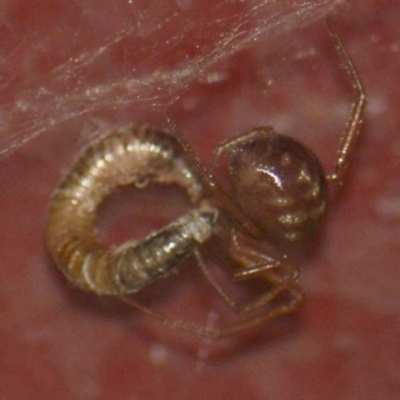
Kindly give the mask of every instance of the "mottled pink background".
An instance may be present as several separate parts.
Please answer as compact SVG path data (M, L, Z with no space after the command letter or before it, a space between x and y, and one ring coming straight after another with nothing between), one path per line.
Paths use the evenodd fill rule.
M110 105L57 124L0 161L0 349L0 399L59 399L128 400L155 399L280 399L400 399L400 134L400 3L395 0L359 0L337 7L336 26L354 59L369 96L364 132L345 189L333 204L323 230L310 257L300 262L303 267L302 283L308 298L302 310L293 318L262 328L252 340L213 344L146 321L133 310L114 302L79 293L60 277L46 251L44 237L45 219L50 193L85 138L103 126L137 122L165 126L164 106L150 108L151 99L138 104L128 103L120 109L110 100ZM354 96L345 73L341 70L323 21L310 20L303 29L280 34L273 39L261 36L253 46L233 55L214 68L227 74L219 83L192 83L170 107L178 123L202 158L208 162L213 147L223 139L260 124L273 124L277 130L304 140L329 167ZM46 85L46 72L80 53L80 49L102 37L102 31L115 31L129 1L87 1L87 8L70 1L9 1L0 4L1 30L0 50L1 104L9 104L23 85L34 88ZM129 206L130 193L123 193L107 211L110 240L129 237L130 225L151 226L175 211L170 198L153 200L144 196L132 210ZM138 18L142 7L148 16L177 15L202 24L213 21L216 1L164 1L135 3ZM111 62L92 69L86 78L100 81L117 70L117 77L135 61L135 53L108 55ZM180 292L170 294L181 313L213 310L194 281L188 300L181 301ZM177 50L191 57L202 44L195 35L181 35ZM16 126L0 127L2 147L11 145L10 131L17 135L22 122L15 121ZM234 2L223 11L227 17L246 10L246 3ZM71 92L71 82L57 86L58 94ZM211 22L209 39L219 40ZM44 104L43 114L54 105L51 101ZM176 25L173 29L184 32L188 27ZM171 53L164 65L174 65ZM150 58L144 67L153 68ZM153 34L152 40L165 40Z

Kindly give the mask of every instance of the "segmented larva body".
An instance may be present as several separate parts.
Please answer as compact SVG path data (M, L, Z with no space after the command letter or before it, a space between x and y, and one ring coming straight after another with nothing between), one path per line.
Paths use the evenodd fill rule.
M218 212L204 201L200 202L202 196L203 186L185 160L183 148L173 136L160 130L144 127L118 129L106 136L95 139L82 153L70 171L61 181L54 192L49 209L47 225L47 241L49 249L59 269L74 285L101 295L119 295L133 293L179 265L183 258L192 253L195 247L208 239L212 232ZM191 201L196 207L164 228L139 241L130 241L118 247L110 249L100 242L95 232L96 213L102 201L118 187L132 184L139 188L144 188L148 183L177 184L186 189Z

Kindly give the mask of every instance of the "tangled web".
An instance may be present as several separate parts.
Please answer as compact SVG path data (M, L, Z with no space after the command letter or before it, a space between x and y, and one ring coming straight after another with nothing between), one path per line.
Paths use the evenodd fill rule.
M272 38L293 27L308 23L328 13L336 0L166 0L154 2L143 0L103 0L44 2L32 4L29 0L8 0L3 3L0 19L1 42L0 50L0 153L3 157L17 147L60 123L85 114L141 105L158 110L164 110L171 104L194 82L200 79L212 81L224 78L215 71L215 66L260 38Z

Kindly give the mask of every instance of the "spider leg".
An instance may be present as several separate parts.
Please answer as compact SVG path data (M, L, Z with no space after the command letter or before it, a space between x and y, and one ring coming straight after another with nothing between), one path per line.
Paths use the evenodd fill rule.
M241 270L234 273L234 279L240 279L259 278L269 283L272 287L269 291L260 296L240 310L238 314L242 315L256 311L274 301L281 293L286 293L291 300L299 306L303 300L303 294L298 282L299 273L297 268L288 263L276 254L267 255L265 251L258 250L258 249L245 243L235 231L231 229L231 241L230 254L232 259L242 266Z
M303 299L303 294L297 283L297 269L289 267L283 276L279 274L281 266L286 266L286 263L277 264L276 260L271 264L272 259L263 253L240 242L235 232L232 232L232 241L242 249L242 264L246 260L248 269L257 258L260 264L255 267L255 271L242 279L256 277L268 281L271 285L271 289L245 306L238 306L216 281L213 277L197 249L195 249L194 253L206 278L235 313L239 316L239 320L226 327L220 328L209 328L188 320L172 317L152 309L129 297L122 296L118 297L122 302L142 312L172 328L182 330L197 336L215 340L232 336L256 327L275 318L292 313L300 307ZM275 300L286 291L289 298L284 302ZM247 251L247 259L245 256Z
M246 217L237 205L233 202L231 198L226 192L215 180L213 175L208 172L183 134L169 112L167 112L166 116L172 131L184 150L189 162L190 162L200 178L205 187L209 190L222 205L222 209L226 210L229 215L233 216L237 224L238 224L251 235L256 237L261 235L260 229ZM214 165L212 165L211 170L214 170Z
M215 340L229 337L256 327L259 325L275 318L289 314L297 310L299 305L293 302L285 305L280 305L257 316L243 319L225 328L220 329L216 328L207 328L196 323L181 319L174 318L158 312L143 305L133 299L121 296L120 301L144 313L166 325L174 329L180 329L189 333L212 340Z
M226 328L218 329L213 330L211 338L214 339L219 339L229 337L249 330L269 321L282 316L290 314L294 312L299 308L301 304L294 301L286 304L280 304L253 317L243 319L240 321Z
M362 117L363 119L367 98L366 93L356 68L346 48L333 27L330 18L327 18L327 22L328 28L333 39L337 50L340 57L343 61L346 69L351 79L354 88L357 94L357 100L353 103L351 115L344 132L341 136L337 159L335 164L333 173L327 174L326 178L328 182L337 182L341 184L344 175L349 165L352 154L361 131Z
M281 295L287 293L290 303L298 304L297 308L302 303L303 297L302 291L298 284L298 270L286 263L268 256L264 253L244 244L239 245L236 234L233 234L233 238L235 253L231 252L231 258L242 266L244 270L235 271L233 274L234 279L241 279L260 278L269 283L271 286L267 292L259 296L255 300L244 306L240 306L231 298L214 278L201 256L199 251L195 250L196 257L205 277L234 312L242 317L252 313L259 312L262 308L270 305Z
M220 158L224 152L229 151L242 144L250 141L255 138L258 139L262 135L268 135L275 132L272 127L261 127L259 128L255 128L249 132L233 138L229 139L222 143L217 146L213 153L213 158L211 164L210 171L210 175L213 176L215 168L218 164Z
M239 309L236 305L215 281L209 272L197 250L195 254L206 276L216 289L219 294L225 299L232 309L237 310L238 314L243 317L239 321L224 328L209 328L188 320L172 317L163 313L146 306L135 300L130 297L123 296L119 296L120 301L138 310L168 326L174 329L179 329L197 336L213 340L229 337L256 327L261 324L277 317L292 313L300 307L300 302L292 301L287 304L279 304L269 309L259 313L255 316L246 317L245 313ZM271 299L278 294L278 290L274 289L269 295Z
M194 334L198 336L207 338L212 339L217 338L214 333L214 329L206 328L202 326L191 321L171 317L163 313L154 310L150 308L145 306L139 302L132 299L124 296L119 296L120 301L142 312L159 321L165 325L170 327L174 329L180 329L189 333Z
M248 279L255 275L260 275L260 273L265 273L274 269L276 271L285 272L287 281L297 280L299 275L298 269L292 265L284 261L284 257L277 252L275 248L271 247L266 251L262 251L258 250L253 246L246 244L243 240L243 236L233 229L230 229L230 247L229 252L232 259L243 267L233 272L233 278L236 280ZM271 274L267 280L270 281L271 277L274 273Z

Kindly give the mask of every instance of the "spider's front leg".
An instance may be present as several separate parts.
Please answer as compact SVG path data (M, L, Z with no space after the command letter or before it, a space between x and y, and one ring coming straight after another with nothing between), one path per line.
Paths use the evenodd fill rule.
M362 82L355 66L346 48L333 27L330 18L328 17L327 22L330 33L336 45L336 48L339 55L343 62L351 80L352 85L356 91L357 97L352 107L351 115L344 132L341 137L336 161L333 172L326 175L326 178L329 183L336 182L342 184L343 177L348 169L351 159L353 153L361 131L361 126L366 106L367 96Z

